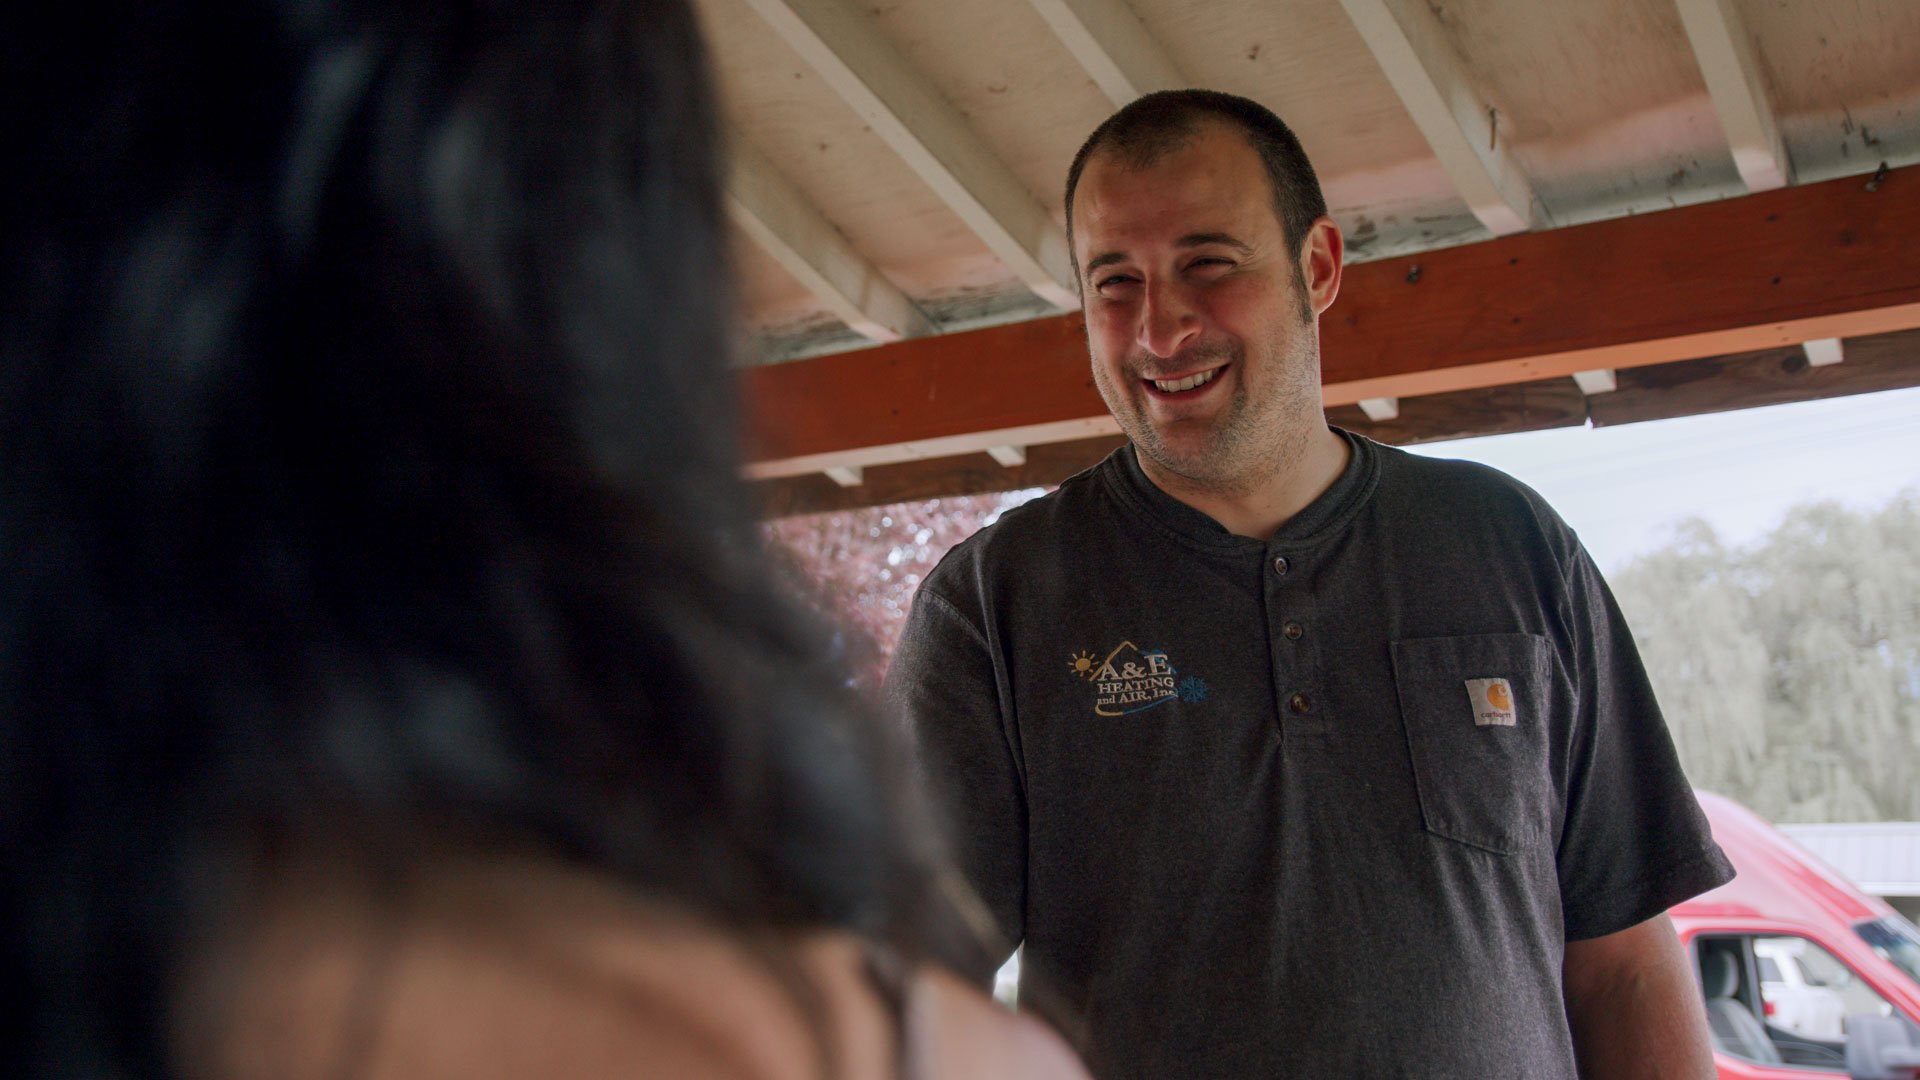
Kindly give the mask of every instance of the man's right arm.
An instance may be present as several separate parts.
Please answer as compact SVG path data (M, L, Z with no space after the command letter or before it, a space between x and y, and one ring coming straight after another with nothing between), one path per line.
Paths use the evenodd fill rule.
M888 706L908 725L923 785L934 800L961 871L991 916L1002 938L992 949L998 965L1023 938L1026 871L1026 806L1018 740L1002 705L1001 680L988 639L976 622L942 596L923 586L916 598L886 676L884 693ZM990 985L993 970L963 973Z
M1711 1040L1700 989L1687 953L1667 916L1663 915L1599 938L1567 942L1564 960L1564 998L1582 1080L1708 1080L1716 1075Z

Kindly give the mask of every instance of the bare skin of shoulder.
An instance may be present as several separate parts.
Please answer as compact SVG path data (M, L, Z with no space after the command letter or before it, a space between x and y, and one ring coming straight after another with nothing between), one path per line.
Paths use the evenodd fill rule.
M865 972L865 952L855 937L834 933L751 940L672 906L637 898L599 876L531 859L462 858L410 873L401 888L380 888L364 870L336 860L304 862L261 874L183 970L175 1028L184 1071L224 1080L329 1080L346 1075L376 1080L505 1080L557 1076L608 1078L683 1077L722 1080L889 1080L900 1075L896 1022ZM1084 1069L1052 1030L1003 1009L950 973L924 969L910 980L906 1003L913 1077L932 1080L993 1076L1021 1080L1084 1080ZM800 1003L809 997L818 1005L812 1024Z

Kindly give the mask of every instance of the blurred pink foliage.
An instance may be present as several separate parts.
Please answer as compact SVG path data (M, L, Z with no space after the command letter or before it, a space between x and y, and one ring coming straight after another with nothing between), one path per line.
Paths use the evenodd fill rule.
M775 519L762 525L764 537L786 565L800 596L836 624L843 636L843 652L856 684L866 691L876 691L919 584L951 547L998 518L1001 512L1041 495L1045 490L1037 488L1001 494L943 498L864 509Z

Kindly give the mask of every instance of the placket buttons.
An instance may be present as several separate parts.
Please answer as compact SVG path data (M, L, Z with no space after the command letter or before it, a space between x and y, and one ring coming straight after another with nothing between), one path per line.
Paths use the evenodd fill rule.
M1312 705L1310 697L1306 693L1296 692L1287 699L1287 708L1296 715L1305 715L1311 711ZM1304 628L1299 622L1289 621L1282 626L1282 633L1290 640L1298 641L1304 634ZM1288 557L1278 555L1273 557L1271 565L1277 575L1286 576L1292 568Z

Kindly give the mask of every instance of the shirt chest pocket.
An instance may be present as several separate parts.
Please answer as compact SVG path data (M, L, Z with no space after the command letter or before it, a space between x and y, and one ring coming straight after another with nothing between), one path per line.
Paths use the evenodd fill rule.
M1399 640L1391 644L1395 681L1425 828L1436 835L1503 855L1538 850L1552 829L1549 730L1551 648L1546 638L1527 633Z

